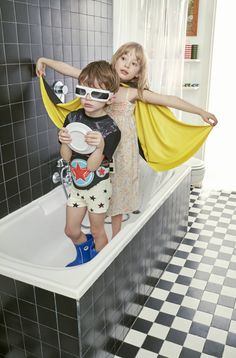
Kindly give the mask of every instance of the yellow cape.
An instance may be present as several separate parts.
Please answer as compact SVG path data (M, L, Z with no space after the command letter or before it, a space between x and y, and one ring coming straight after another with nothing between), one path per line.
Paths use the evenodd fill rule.
M187 124L177 120L171 111L166 107L150 104L143 103L142 101L137 101L135 109L135 117L138 137L145 159L152 169L159 171L169 170L187 161L203 144L213 127L209 125L203 125L199 126ZM52 97L55 94L50 95L48 86L45 80L41 76L40 81L40 86L43 102L49 116L54 123L58 128L62 127L66 116L69 112L77 110L81 107L80 99L78 98L66 103L55 103Z

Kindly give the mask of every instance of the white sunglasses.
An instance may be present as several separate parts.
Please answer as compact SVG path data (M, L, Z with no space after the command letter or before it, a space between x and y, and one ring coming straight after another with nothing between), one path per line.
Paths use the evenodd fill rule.
M108 90L102 90L104 89L86 87L86 86L77 85L76 88L75 92L78 97L83 98L87 98L85 97L89 94L91 99L95 101L104 102L106 102L112 97L113 93Z

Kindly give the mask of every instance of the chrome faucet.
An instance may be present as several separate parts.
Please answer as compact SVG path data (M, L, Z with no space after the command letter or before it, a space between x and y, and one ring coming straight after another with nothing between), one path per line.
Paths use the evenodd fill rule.
M52 180L54 184L56 184L61 183L65 194L67 199L69 195L68 193L67 186L69 186L71 182L71 173L69 164L66 162L61 158L57 161L57 163L56 167L58 168L58 171L54 172L52 176Z

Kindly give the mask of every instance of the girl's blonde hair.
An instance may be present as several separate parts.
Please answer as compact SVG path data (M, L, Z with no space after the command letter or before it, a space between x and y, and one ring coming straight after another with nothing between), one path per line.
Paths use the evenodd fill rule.
M142 93L144 89L148 89L147 67L147 59L143 48L141 44L134 42L130 42L123 44L115 53L112 57L111 63L114 68L117 61L122 55L129 53L129 52L134 50L135 51L135 55L140 66L140 70L138 76L138 77L132 79L129 83L130 85L135 87L138 89L138 93L142 96Z

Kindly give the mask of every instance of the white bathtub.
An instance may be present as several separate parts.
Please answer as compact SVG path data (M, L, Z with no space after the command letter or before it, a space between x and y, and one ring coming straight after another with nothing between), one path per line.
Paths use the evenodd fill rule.
M120 233L90 262L76 267L66 268L66 264L75 258L75 250L71 240L64 235L65 215L65 207L66 199L61 186L57 187L49 193L0 220L0 274L73 298L79 299L115 258L132 239L135 235L174 190L182 180L189 173L190 169L183 166L171 171L159 173L152 171L142 159L141 159L140 214L131 214L129 220L123 223L123 227ZM105 224L109 237L111 232L111 225ZM87 224L87 218L84 223Z

